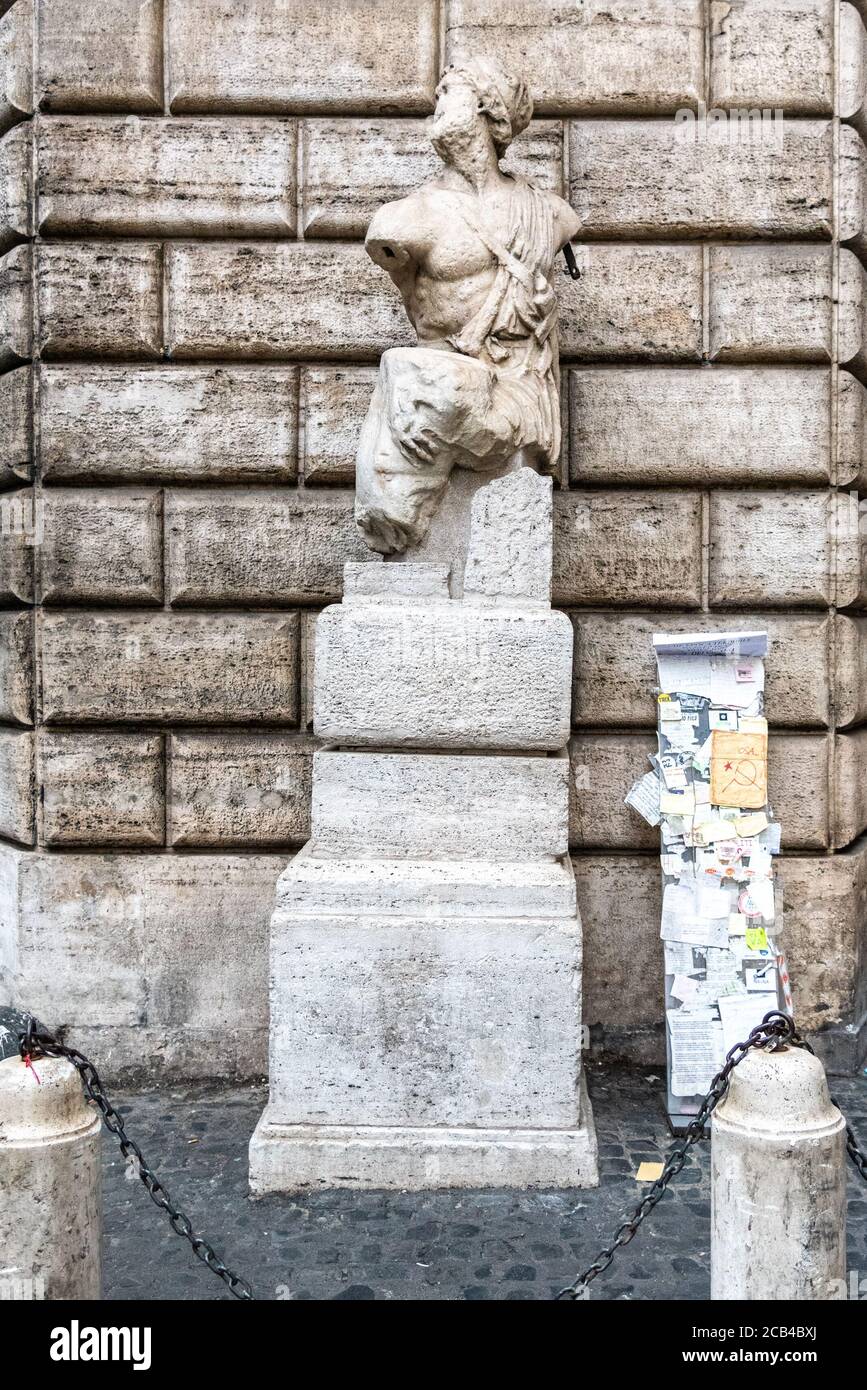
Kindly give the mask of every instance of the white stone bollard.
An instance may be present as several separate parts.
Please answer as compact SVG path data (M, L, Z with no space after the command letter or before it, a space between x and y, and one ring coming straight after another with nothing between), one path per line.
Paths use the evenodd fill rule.
M845 1227L845 1120L831 1101L822 1063L804 1049L788 1047L776 1051L752 1050L732 1074L729 1091L712 1116L711 1300L828 1300L845 1298L846 1250Z
M19 1057L9 1057L0 1062L0 1299L35 1300L93 1300L101 1298L101 1179L99 1146L101 1118L86 1102L77 1070L63 1058L40 1058L33 1063L41 1085Z

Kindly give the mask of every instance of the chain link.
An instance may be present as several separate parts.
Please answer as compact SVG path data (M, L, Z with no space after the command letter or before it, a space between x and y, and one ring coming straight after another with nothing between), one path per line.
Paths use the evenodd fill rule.
M73 1048L65 1046L41 1027L32 1016L28 1016L26 1031L19 1035L19 1052L26 1063L39 1054L67 1059L78 1072L86 1095L98 1108L106 1127L118 1140L124 1159L133 1157L138 1175L156 1206L165 1212L174 1231L188 1241L196 1257L224 1283L235 1298L244 1301L253 1301L255 1296L249 1282L228 1268L208 1242L196 1233L189 1217L175 1204L170 1195L146 1161L138 1144L127 1135L122 1118L107 1098L101 1079L95 1066L87 1057Z
M689 1149L703 1136L706 1123L728 1090L731 1073L752 1049L788 1045L804 1048L812 1053L812 1047L798 1032L791 1017L779 1011L772 1011L767 1014L745 1041L737 1044L728 1052L723 1066L713 1079L696 1115L686 1128L684 1138L669 1151L661 1174L635 1209L617 1228L610 1244L601 1251L594 1262L570 1284L559 1291L555 1299L574 1301L582 1299L591 1282L610 1267L618 1250L633 1240L641 1224L665 1194L669 1183L683 1169ZM851 1127L846 1128L846 1149L862 1176L867 1178L867 1158L859 1149Z

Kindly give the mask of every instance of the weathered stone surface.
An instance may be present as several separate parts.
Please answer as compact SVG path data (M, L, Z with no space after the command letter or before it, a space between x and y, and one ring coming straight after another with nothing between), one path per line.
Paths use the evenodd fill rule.
M0 251L4 251L17 242L32 235L31 186L32 152L30 125L21 125L12 130L0 140Z
M521 70L537 97L537 109L541 112L663 114L694 104L703 91L703 8L695 0L619 0L614 4L573 5L560 0L508 0L493 7L485 0L450 0L446 20L446 62L483 53Z
M285 855L243 854L160 855L152 853L25 853L0 850L4 866L4 920L15 939L16 957L9 994L55 1026L68 1028L70 1041L98 1059L103 1076L146 1072L152 1079L256 1077L266 1069L267 994L267 927L276 879L285 864Z
M349 492L299 492L294 490L242 492L223 488L219 490L171 491L166 496L168 588L169 601L174 605L277 606L300 603L321 603L341 597L343 562L365 558L369 555L353 519L353 495Z
M0 479L5 485L20 480L29 481L31 476L32 444L31 367L22 367L0 375Z
M42 493L43 539L40 555L41 597L43 603L161 605L163 597L162 556L162 496L153 489L93 489L55 488Z
M832 229L832 123L786 119L779 127L780 139L766 133L763 139L749 139L750 133L728 131L724 140L710 132L703 138L703 125L688 127L672 121L578 121L571 123L569 163L570 200L581 216L583 237L668 237L673 236L830 237Z
M13 606L22 603L33 603L34 544L39 542L39 512L34 516L34 496L32 490L20 490L0 494L0 603Z
M710 0L710 104L719 107L783 107L786 114L830 114L833 109L834 7L832 0Z
M0 133L33 113L32 57L33 53L32 32L34 16L34 0L17 0L0 19Z
M761 361L765 360L830 361L833 355L832 325L834 301L832 248L807 244L786 245L713 246L709 250L709 357L721 361Z
M644 1027L663 1018L664 962L659 930L661 903L661 878L657 856L588 854L573 858L584 937L584 1021L590 1028L613 1025L617 1031Z
M174 720L180 722L294 722L297 716L297 614L211 614L199 617L155 612L151 614L45 613L43 623L43 716L46 722L82 722Z
M841 848L851 843L867 829L867 730L862 729L852 733L838 734L835 739L834 806L834 847Z
M413 754L351 753L320 751L315 754L311 832L316 854L354 857L399 858L410 856L496 860L524 860L565 854L567 847L567 762L566 758L484 757Z
M833 683L833 696L837 722L840 727L867 722L867 620L841 615L836 620Z
M294 479L296 471L297 370L293 367L124 365L45 365L40 372L40 437L43 475L53 481L67 479L190 481L261 481ZM8 378L0 378L0 394Z
M151 119L99 117L46 118L38 124L39 226L44 234L207 236L294 236L296 133L293 121L235 118L229 120Z
M167 339L173 357L232 357L336 356L372 359L389 346L413 341L405 322L399 296L385 277L372 270L362 247L354 244L322 246L301 243L188 245L180 243L166 247L169 313Z
M438 159L426 140L423 122L416 120L308 120L301 124L303 227L305 237L363 237L375 209L385 201L401 198L439 172ZM562 193L562 124L536 121L515 140L502 163L503 170L527 177L540 187Z
M582 277L577 282L565 277L557 283L560 306L560 356L581 360L699 361L702 354L702 253L699 247L591 243L574 249Z
M860 589L857 547L836 545L836 572L832 562L836 540L845 542L850 499L824 491L792 491L780 492L713 492L710 499L709 602L726 607L734 605L779 606L826 606L832 602L851 603ZM854 523L857 538L857 507Z
M117 111L150 112L162 110L162 6L159 0L53 0L38 6L39 69L37 79L39 105L53 111Z
M572 491L558 494L556 501L553 587L554 601L559 604L664 605L676 601L684 606L701 606L701 495L647 492L601 493Z
M91 243L47 243L39 246L36 267L40 349L45 356L91 355L113 357L158 357L162 351L161 248L156 244L140 242L95 242Z
M841 242L849 242L855 251L863 257L867 251L867 224L865 220L865 204L867 200L867 149L859 133L850 126L841 123L839 135L839 184L838 207L838 234Z
M0 613L0 720L10 723L28 725L32 723L33 649L33 616L29 613Z
M568 694L570 638L566 616L537 609L492 609L452 602L406 607L399 604L336 605L325 610L316 624L315 731L320 737L352 745L534 750L563 748L568 736Z
M716 631L731 626L732 630L768 630L770 652L766 662L766 698L772 725L793 728L826 727L829 721L830 649L833 620L826 616L731 612L725 614L693 612L646 615L578 612L572 615L576 633L574 723L583 726L654 726L657 678L651 638L654 632ZM854 690L865 685L858 677L857 655L850 635L850 652L838 658L838 676L848 684L850 702L854 704ZM839 619L838 623L855 625L848 619Z
M301 467L305 483L350 483L354 480L356 455L360 430L374 390L376 375L374 368L348 366L332 367L301 367L300 390L300 439Z
M568 860L490 861L433 857L388 859L319 857L311 841L286 869L277 884L276 911L281 916L373 915L375 919L434 916L461 921L461 930L475 920L506 917L533 920L562 916L564 929L571 934L576 930L574 878Z
M552 483L549 477L542 478L530 468L523 467L489 483L477 492L472 500L469 546L464 575L464 596L468 601L500 599L537 602L549 605L551 600L552 556Z
M867 33L862 18L854 4L847 3L843 0L839 7L839 44L838 113L842 119L850 121L863 136L867 130L867 114L864 109L867 98Z
M362 563L348 561L344 567L344 602L368 599L387 599L391 601L398 595L404 600L448 599L450 566L446 564L430 563L397 562L390 564L369 561Z
M853 482L862 492L867 486L867 391L860 381L848 372L839 369L837 376L837 439L836 482L841 485Z
M5 369L16 366L30 357L32 352L32 255L30 246L17 246L0 260L0 368Z
M634 781L650 769L648 753L656 751L656 737L648 731L611 730L575 733L570 741L570 842L574 849L641 849L658 851L659 831L649 826L623 799ZM769 742L769 793L775 816L781 823L784 848L819 849L828 847L828 745L826 735L775 731Z
M33 735L30 731L22 732L5 729L0 731L0 836L31 846L34 841L34 796Z
M426 112L430 110L437 73L437 7L433 0L358 0L338 15L328 6L311 6L304 0L246 0L242 7L232 0L169 0L167 34L170 57L169 98L172 111L331 111L352 113Z
M803 1028L811 1033L859 1018L867 1004L864 977L858 966L867 891L867 846L863 843L833 856L786 857L781 865L785 918L784 942L794 991L796 1012Z
M50 845L162 846L165 838L163 739L161 734L121 733L113 730L96 733L43 732L39 740L39 764L44 843Z
M169 843L175 846L301 845L309 835L311 775L314 745L310 739L275 733L249 734L203 734L175 732L171 735Z
M837 355L840 362L845 363L860 377L867 375L867 273L857 256L850 250L841 247L839 254L839 299Z
M497 917L462 923L460 929L433 912L426 918L293 917L278 911L272 923L272 976L271 1117L290 1124L470 1126L572 1128L579 1124L580 1029L575 1001L580 985L580 934L576 925L539 916L533 923Z
M828 369L771 367L653 368L573 368L569 373L571 436L571 475L574 482L646 484L769 482L823 483L831 480L831 377ZM860 460L860 441L851 440Z

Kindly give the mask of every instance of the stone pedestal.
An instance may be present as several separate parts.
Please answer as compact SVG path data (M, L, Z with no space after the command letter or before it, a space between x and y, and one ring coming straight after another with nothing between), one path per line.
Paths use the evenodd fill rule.
M270 1099L250 1146L250 1182L254 1194L314 1187L583 1186L597 1181L595 1137L581 1070L581 928L567 843L569 722L573 634L568 619L550 608L551 482L524 468L479 490L474 499L462 599L451 598L449 564L412 562L347 566L344 601L321 614L316 632L315 730L329 745L315 757L311 841L280 877L271 931Z

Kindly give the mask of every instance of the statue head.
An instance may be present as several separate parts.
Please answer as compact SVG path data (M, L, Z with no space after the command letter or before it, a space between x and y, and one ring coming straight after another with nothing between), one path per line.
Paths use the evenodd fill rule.
M450 66L443 74L436 90L437 102L431 130L431 139L435 149L446 161L450 149L465 142L479 130L487 128L499 160L511 142L527 126L532 116L533 104L525 83L520 77L506 72L494 59L475 57Z

